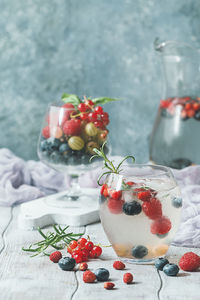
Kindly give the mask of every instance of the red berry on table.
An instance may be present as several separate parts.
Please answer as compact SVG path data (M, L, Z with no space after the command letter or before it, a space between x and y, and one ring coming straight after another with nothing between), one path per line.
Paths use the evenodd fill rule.
M92 272L88 270L84 272L83 275L83 281L86 283L93 283L96 279L96 275Z
M84 248L81 252L82 258L82 262L84 262L88 261L89 252L85 249Z
M142 209L145 215L151 219L154 220L161 217L162 215L162 206L160 201L156 198L152 198L150 202L143 202L142 207Z
M141 200L142 201L150 201L150 200L152 196L151 191L147 190L148 191L143 191L138 193L137 198Z
M85 249L91 251L92 250L94 246L93 242L89 241L85 243Z
M84 262L82 263L80 263L79 268L79 270L84 271L88 269L88 264Z
M90 251L89 255L91 258L95 258L99 257L102 253L102 248L99 246L94 246L92 250Z
M171 222L167 217L163 216L164 217L161 217L153 221L151 225L151 233L153 234L157 234L162 235L168 233L170 231L172 224L171 226Z
M72 249L75 249L78 245L77 241L75 240L74 240L69 243L69 247Z
M72 250L69 246L67 249L68 254L69 253L72 254Z
M95 106L95 112L97 112L97 114L102 114L103 112L103 108L101 106L97 106L96 108Z
M199 256L196 254L192 252L188 252L184 254L181 258L179 262L179 265L182 270L187 271L193 271L197 270L200 266L200 256Z
M77 264L83 262L83 255L81 253L77 254L72 253L72 258L74 258Z
M111 282L105 282L104 284L104 288L110 290L114 288L115 284Z
M122 191L111 190L109 193L110 197L115 200L119 200L120 199L122 195Z
M60 251L56 251L52 253L51 253L49 257L51 261L55 262L53 263L58 263L58 262L62 257L62 255Z
M115 261L113 264L113 267L118 270L123 270L125 268L125 264L123 262L119 261Z
M78 106L78 110L81 112L85 112L87 109L87 105L84 103L80 103Z
M50 130L49 126L47 126L42 129L42 134L44 138L48 139L50 136Z
M64 134L71 136L76 136L80 134L81 128L81 121L77 119L72 119L67 121L66 121L63 126L63 130Z
M78 244L80 247L84 247L87 241L87 239L85 238L81 238L78 240Z
M124 283L128 284L132 283L133 279L133 275L130 273L126 273L123 275L123 279Z
M117 201L111 198L108 201L107 205L109 210L112 214L118 214L122 213L122 209L123 205L125 202L124 200L119 200Z

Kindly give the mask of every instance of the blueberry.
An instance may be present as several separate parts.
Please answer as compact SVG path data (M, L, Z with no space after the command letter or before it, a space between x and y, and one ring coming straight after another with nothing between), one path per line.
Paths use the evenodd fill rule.
M47 139L48 146L48 150L52 151L54 150L58 150L58 149L60 145L60 140L52 137L51 137Z
M135 247L132 249L132 255L136 258L142 258L148 254L148 250L145 246L139 245Z
M164 233L166 234L156 234L160 239L161 237L161 239L166 237L168 234L169 233Z
M167 263L169 264L166 264L163 268L163 272L168 276L175 276L177 275L179 271L179 267L175 264Z
M42 140L40 143L40 148L42 151L46 151L48 148L48 144L47 140Z
M73 270L75 266L76 262L74 258L68 257L63 257L65 258L61 258L58 263L59 266L62 270L69 271Z
M59 152L55 151L53 151L50 156L50 158L54 163L58 163L61 162L62 158Z
M82 154L81 159L81 164L89 164L89 162L90 156L86 154Z
M139 202L135 201L131 201L133 202L125 202L123 206L123 212L127 215L136 215L140 214L140 213L142 209L142 208Z
M65 151L69 150L69 147L67 143L64 143L60 145L59 148L59 152L62 153L67 152Z
M96 276L98 282L99 281L107 281L109 279L109 275L110 275L108 270L104 268L99 268L94 271L94 272Z
M200 121L200 111L197 111L194 117L196 120Z
M77 165L77 160L76 156L68 156L68 164L71 165Z
M179 208L182 207L182 198L180 197L174 197L172 200L172 204L175 208Z
M163 258L159 258L155 260L155 266L157 269L162 271L164 266L167 264L169 264L169 261L167 259Z

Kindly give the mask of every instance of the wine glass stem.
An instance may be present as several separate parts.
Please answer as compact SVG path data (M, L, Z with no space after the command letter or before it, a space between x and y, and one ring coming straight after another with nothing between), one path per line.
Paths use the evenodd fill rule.
M81 193L81 189L79 184L78 181L79 176L77 175L72 175L70 176L71 180L71 187L69 192L72 196L73 195L79 196Z

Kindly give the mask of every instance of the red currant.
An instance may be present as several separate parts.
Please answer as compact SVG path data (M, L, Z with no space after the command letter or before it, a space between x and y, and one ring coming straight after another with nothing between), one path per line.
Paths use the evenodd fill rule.
M95 112L99 113L97 114L102 114L103 112L103 108L101 106L97 106L96 108L95 106Z
M83 261L83 257L81 253L79 254L72 254L72 256L75 260L77 264L82 262Z
M86 104L84 103L80 103L78 106L78 110L81 112L85 112L87 108Z
M88 114L86 113L81 113L80 115L80 119L82 120L86 120L84 121L88 120Z
M88 260L89 253L90 252L85 249L84 248L81 252L82 258L83 263L84 262Z
M130 181L126 183L127 185L132 186L135 184L134 182Z
M85 101L85 104L90 107L93 107L94 106L94 102L92 100L88 99Z
M69 253L72 254L72 250L69 246L67 249L68 254Z
M101 120L103 121L107 121L109 118L109 114L107 112L103 112L101 115Z
M96 112L90 112L88 115L89 121L94 122L98 120L98 116Z
M104 126L103 122L98 120L94 122L95 127L99 128L103 128Z
M84 238L80 238L78 241L78 245L82 247L84 246L87 241L88 240Z
M102 248L99 246L94 246L92 250L90 252L90 257L94 258L99 257L102 253Z
M69 243L69 247L72 249L75 249L76 248L78 244L76 240L74 240Z
M89 250L90 252L92 250L94 245L93 242L89 241L85 244L85 249Z
M109 119L105 120L104 119L103 123L105 126L109 124L110 123Z

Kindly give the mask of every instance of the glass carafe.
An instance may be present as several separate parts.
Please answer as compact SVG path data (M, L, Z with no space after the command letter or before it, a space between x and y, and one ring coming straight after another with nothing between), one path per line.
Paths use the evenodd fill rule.
M200 56L198 51L189 45L173 41L160 42L157 38L155 44L155 49L159 54L164 77L163 94L160 103L157 116L154 125L150 141L150 160L155 163L165 165L174 168L180 169L193 164L200 164L200 75Z

